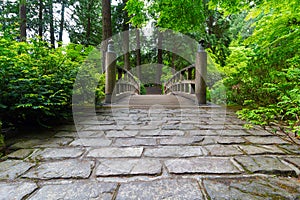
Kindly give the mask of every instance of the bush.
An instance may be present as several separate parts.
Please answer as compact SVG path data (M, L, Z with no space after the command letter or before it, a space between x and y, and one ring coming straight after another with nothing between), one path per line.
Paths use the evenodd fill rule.
M140 86L140 95L145 95L146 93L146 89L144 85L144 84L141 83Z
M48 44L37 40L33 40L29 43L22 42L18 42L0 35L0 89L1 93L0 100L0 118L5 122L9 122L14 124L28 122L45 122L51 118L60 119L68 118L71 113L72 94L73 86L76 76L81 64L91 50L91 46L87 48L81 45L77 45L71 44L64 48L52 49L48 49ZM99 91L97 92L101 95Z

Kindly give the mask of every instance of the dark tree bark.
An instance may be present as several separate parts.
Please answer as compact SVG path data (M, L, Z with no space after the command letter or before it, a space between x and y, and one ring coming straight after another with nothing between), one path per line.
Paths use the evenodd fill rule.
M59 37L59 41L58 46L62 46L63 35L64 25L65 20L64 16L65 12L65 0L62 0L61 3L62 8L61 11L61 18L60 22Z
M124 18L123 25L123 39L124 57L124 68L128 70L130 70L130 61L129 44L129 25L128 20L129 22L128 13L125 9L123 15L124 13L123 20ZM128 0L123 0L123 3L124 7L125 7Z
M90 45L91 29L91 16L90 12L92 12L91 7L92 9L92 1L89 1L87 5L88 6L87 9L88 13L87 14L87 20L86 35L86 44L87 46Z
M159 30L158 35L158 63L157 74L156 81L159 85L160 84L160 80L162 75L162 71L163 57L162 43L163 37L162 33Z
M140 47L141 49L140 42L140 30L138 29L136 29L136 36L137 46L136 51L137 71L137 75L140 80L141 77L141 52Z
M111 16L111 4L110 0L102 0L102 27L103 25L102 32L102 68L104 72L105 70L105 53L107 50L108 41L106 40L111 37L112 37L112 33Z
M44 10L43 5L43 0L39 0L39 18L38 33L39 36L42 40L43 34L43 8Z
M19 10L20 20L20 41L26 41L26 0L20 0Z
M55 48L55 36L54 23L53 8L53 0L50 0L49 3L49 8L50 24L50 36L51 48Z

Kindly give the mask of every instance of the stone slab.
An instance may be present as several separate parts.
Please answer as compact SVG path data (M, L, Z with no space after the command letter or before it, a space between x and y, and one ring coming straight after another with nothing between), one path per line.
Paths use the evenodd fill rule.
M129 125L124 128L129 131L130 131L134 130L132 131L137 131L141 130L144 131L156 129L159 127L155 126L154 127L151 123L148 125Z
M261 178L254 179L226 179L206 180L202 181L210 199L262 199L260 200L269 199L298 199L300 196L300 184L297 180L293 179L273 178L269 179L269 180Z
M0 182L0 200L19 199L17 200L22 199L26 196L32 193L37 187L36 183L28 182L13 182L15 183Z
M216 144L218 145L207 145L203 147L206 150L206 154L210 156L230 156L241 155L244 153L238 149L236 145L220 145Z
M8 158L21 159L23 159L30 155L32 152L33 154L34 149L20 149L18 150L13 152L7 155Z
M191 136L216 136L218 135L215 130L190 130L186 132L188 133L187 134Z
M247 141L253 144L289 144L290 142L284 140L276 136L266 137L249 136L248 137L244 137Z
M40 188L34 195L29 198L29 200L49 200L58 199L81 200L96 199L111 200L113 196L113 194L117 187L117 183L103 183L92 181L85 182L79 181L74 181L74 182L66 184L61 184L45 185Z
M124 131L126 130L122 131L113 130L111 131L107 131L106 133L106 137L111 138L124 138L133 137L137 135L138 135L138 131L127 131L129 130Z
M239 148L245 152L247 154L251 155L268 154L284 154L284 152L276 146L274 145L243 145L239 145Z
M145 148L144 156L149 157L173 157L177 158L182 157L187 157L200 156L204 155L203 152L202 148L198 146L164 146L160 147L150 148Z
M120 130L124 129L124 126L112 125L84 125L80 131L103 131L116 130Z
M265 130L247 130L247 133L248 131L251 135L258 136L273 136L273 134Z
M60 159L75 158L81 156L84 152L84 150L83 149L75 148L47 148L34 153L31 157L32 159L36 160L43 160L56 159Z
M82 138L98 138L103 137L105 136L104 131L81 131L77 132L77 137Z
M226 180L204 180L204 186L209 197L209 199L222 199L226 200L237 199L235 200L242 199L257 199L254 194L249 193L245 193L236 188L230 186L230 182ZM257 198L262 200L264 199L262 198Z
M250 132L249 134L246 130L217 130L215 131L217 135L224 136L250 136Z
M204 139L204 141L200 144L205 145L212 145L217 144L217 140L221 137L219 136L205 136Z
M291 175L292 176L296 176L296 172L288 166L282 163L279 159L275 157L265 156L253 156L251 157L236 157L235 160L237 161L248 170L253 173L257 173L272 174L276 175L287 176Z
M169 172L173 174L185 174L183 173L192 174L238 174L242 172L236 168L230 160L229 158L204 157L203 158L181 159L165 160L165 164Z
M125 146L123 147L130 146L152 146L156 145L156 139L150 138L117 138L114 143L113 146Z
M162 145L195 145L201 143L204 139L204 137L198 136L192 136L188 137L180 137L164 138L160 139L160 142L158 142Z
M42 163L37 167L30 170L29 172L22 176L26 178L43 179L67 178L87 178L90 176L92 168L95 164L91 161L83 160L62 160L64 161L59 161Z
M18 142L12 145L10 148L15 149L28 149L33 147L44 142L43 141L42 139L28 139L30 140L26 140Z
M73 138L50 138L47 140L43 140L42 143L40 143L34 146L36 147L40 147L44 148L49 147L60 147L68 145L72 140L73 142Z
M240 137L226 137L221 136L217 139L217 143L220 144L232 145L235 144L242 144L246 142L245 139L244 139Z
M286 161L293 164L294 165L300 170L300 157L288 157L284 159Z
M127 160L129 159L123 160L125 159L119 160L100 160L100 164L97 168L96 171L96 175L99 176L116 176L137 175L157 175L161 174L162 169L162 165L161 164L158 160L144 159L138 159L132 160L134 159Z
M121 184L119 191L116 198L118 200L130 199L145 200L160 199L173 200L173 199L177 200L181 200L190 199L199 200L203 199L202 194L196 181L191 179L163 179L155 181L147 182L137 182Z
M197 127L201 130L222 130L226 127L223 125L212 125L206 124L208 125L198 125Z
M180 130L164 130L154 129L152 130L146 130L140 131L140 134L138 135L145 136L182 136L186 133L184 131Z
M139 157L142 155L143 149L142 147L126 147L122 148L114 147L106 147L108 148L104 148L94 149L89 152L88 151L87 157L91 157L106 158L110 158L133 157Z
M14 179L21 175L31 168L31 167L35 165L33 163L25 162L21 160L5 160L7 161L0 162L0 180L7 179L12 180L10 179Z
M279 147L283 149L285 151L290 154L300 154L300 146L296 145L286 144L282 145L279 145Z
M79 146L90 147L94 147L109 146L112 142L113 141L103 137L101 138L80 138L73 141L70 145L71 146Z

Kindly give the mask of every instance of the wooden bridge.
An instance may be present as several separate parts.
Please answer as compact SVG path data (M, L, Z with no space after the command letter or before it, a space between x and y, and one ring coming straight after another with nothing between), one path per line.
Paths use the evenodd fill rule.
M146 107L158 104L166 107L197 106L207 105L206 98L207 61L207 54L204 49L203 42L199 44L199 46L196 56L195 63L175 73L170 79L163 83L164 88L161 95L140 95L141 81L140 83L139 77L135 76L126 69L116 66L116 56L113 45L112 39L108 44L105 61L106 67L105 103L107 105L121 105L123 106L128 105L131 107Z

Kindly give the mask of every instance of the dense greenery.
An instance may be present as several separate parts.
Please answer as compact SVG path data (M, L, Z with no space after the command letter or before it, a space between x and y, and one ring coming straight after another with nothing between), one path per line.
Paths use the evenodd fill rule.
M299 133L300 126L300 122L299 118L300 114L300 59L299 54L300 40L299 42L300 34L299 28L300 22L300 9L296 1L258 1L256 6L251 9L245 19L246 22L252 21L253 33L246 37L242 37L242 33L233 41L230 48L231 53L227 60L224 69L227 76L223 81L227 90L227 97L229 102L245 106L242 110L238 112L239 116L243 119L249 120L255 124L266 125L271 122L275 122L284 125L289 125L292 130ZM224 9L228 11L232 9L225 5ZM242 9L241 4L236 4L238 9ZM214 88L220 91L220 84Z
M58 119L67 118L70 114L73 85L78 71L83 61L92 48L86 48L81 45L77 45L69 44L68 46L55 49L49 49L49 44L35 39L30 40L30 42L19 42L13 39L11 33L4 32L0 39L0 77L1 75L0 86L1 93L0 102L0 118L5 122L15 123L26 122L44 122L52 118Z

